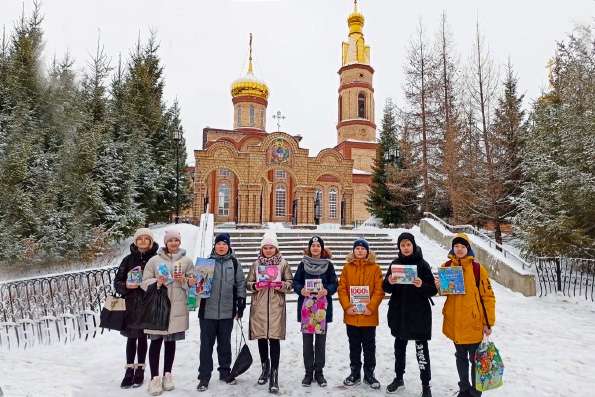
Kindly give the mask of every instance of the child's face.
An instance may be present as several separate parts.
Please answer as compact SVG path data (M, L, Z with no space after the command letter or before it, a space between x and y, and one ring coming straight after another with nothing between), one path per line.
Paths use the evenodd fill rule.
M152 243L152 241L150 237L144 235L140 235L135 241L135 244L140 251L146 251L151 247Z
M168 252L173 253L177 252L181 244L181 241L177 239L169 239L171 240L167 241L166 245Z
M277 250L278 249L274 246L270 245L266 245L262 247L262 252L264 257L269 258L275 255Z
M310 252L313 258L314 257L320 257L322 250L320 243L314 241L310 247Z
M404 256L409 256L413 254L413 245L411 241L407 240L402 240L399 245L399 248L401 252Z
M355 258L359 259L363 259L367 257L368 252L365 248L361 246L357 246L354 250L354 254Z
M226 255L228 253L229 249L228 245L224 242L220 241L215 244L215 253L220 256Z
M461 259L467 256L468 251L466 246L462 244L458 243L453 246L454 253L457 258Z

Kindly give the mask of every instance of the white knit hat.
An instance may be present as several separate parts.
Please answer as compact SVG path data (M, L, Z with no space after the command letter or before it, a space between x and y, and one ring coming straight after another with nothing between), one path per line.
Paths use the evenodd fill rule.
M155 242L155 237L151 229L147 228L140 228L135 231L133 239L134 243L141 236L146 236L150 238L152 242Z
M261 242L260 247L261 248L267 245L273 246L279 249L279 246L276 234L273 232L265 232L265 233Z
M167 244L168 241L174 239L181 241L181 234L178 230L172 229L167 229L165 230L164 239L164 244Z

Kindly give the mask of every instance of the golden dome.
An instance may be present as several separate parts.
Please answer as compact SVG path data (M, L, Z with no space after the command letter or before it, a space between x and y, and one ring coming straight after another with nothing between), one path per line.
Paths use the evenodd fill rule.
M363 15L358 10L357 4L357 0L354 0L354 10L349 16L347 20L350 32L350 34L355 33L362 33L362 29L364 25L365 19Z
M248 71L246 75L234 81L231 86L231 93L232 97L247 96L255 96L267 100L269 95L269 89L265 82L257 78L254 74L252 60L252 34L250 34L250 47Z

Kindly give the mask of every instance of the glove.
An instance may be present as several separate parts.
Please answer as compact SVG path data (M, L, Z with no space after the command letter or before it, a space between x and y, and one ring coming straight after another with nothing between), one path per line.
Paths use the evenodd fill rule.
M242 297L238 297L237 299L236 306L236 311L238 318L242 318L244 310L246 306L246 299Z

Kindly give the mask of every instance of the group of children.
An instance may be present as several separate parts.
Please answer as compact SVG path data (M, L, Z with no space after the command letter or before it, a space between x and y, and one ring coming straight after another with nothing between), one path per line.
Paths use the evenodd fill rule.
M198 312L200 328L200 359L197 391L207 391L213 369L213 346L217 343L219 380L234 385L236 381L231 371L231 336L234 319L241 319L246 305L246 293L251 293L249 324L249 339L258 341L261 369L257 382L261 386L267 383L270 394L279 392L278 376L281 340L286 338L286 295L295 292L298 296L297 320L301 323L302 307L309 298L326 299L326 328L333 321L332 296L337 292L343 311L349 345L350 372L343 382L346 387L358 385L362 381L373 389L380 389L380 382L375 378L376 356L376 329L379 324L379 307L386 294L391 294L388 306L388 324L394 337L395 378L386 388L387 393L398 393L404 386L405 358L408 341L414 341L422 386L422 397L431 397L430 381L431 375L428 344L432 331L431 297L437 294L439 282L432 272L412 234L403 232L398 238L399 253L384 277L366 240L356 239L339 278L335 272L330 251L318 235L311 238L294 275L281 253L275 233L265 233L260 245L260 252L245 278L240 264L233 253L229 234L221 233L216 236L211 258L215 260L212 291L209 298L201 299ZM156 396L175 387L171 373L175 355L176 341L184 339L189 323L189 313L186 305L188 290L196 283L192 270L192 262L181 247L181 235L172 229L165 232L164 247L158 248L150 229L140 229L135 233L130 254L122 261L115 279L115 289L126 299L126 319L133 325L142 310L143 292L155 288L166 288L171 305L169 324L167 331L127 328L121 333L127 337L126 354L126 372L121 384L123 388L140 386L143 382L148 337L151 341L149 352L150 371L149 394ZM457 369L459 376L459 397L474 397L482 395L474 387L474 354L484 336L490 334L495 321L495 298L486 269L476 262L467 235L459 234L453 239L448 261L441 266L461 266L464 274L465 294L447 296L443 311L443 333L454 342ZM308 388L314 382L324 388L327 384L323 371L325 366L326 332L316 333L303 332L303 356L305 372L302 385ZM412 284L399 284L390 268L396 264L417 266L417 275ZM356 306L350 297L351 287L364 287L368 293L367 303ZM143 271L142 284L127 283L127 273L138 265ZM259 277L263 269L273 269L275 283L264 286ZM168 284L156 269L165 263L173 275L174 282ZM321 280L321 288L314 292L305 287L309 279ZM159 358L162 343L165 347L163 376L159 376Z

